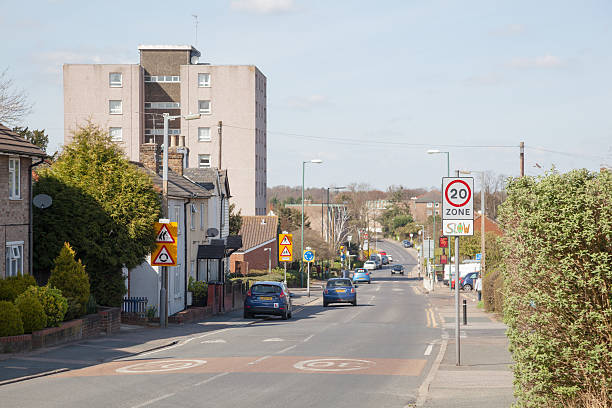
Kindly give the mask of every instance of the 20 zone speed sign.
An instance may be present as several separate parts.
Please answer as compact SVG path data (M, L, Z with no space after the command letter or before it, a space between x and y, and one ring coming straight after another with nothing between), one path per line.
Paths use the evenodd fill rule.
M444 177L442 185L443 206L442 204L443 232L446 235L473 235L473 220L474 216L473 209L473 178L469 177L456 178Z

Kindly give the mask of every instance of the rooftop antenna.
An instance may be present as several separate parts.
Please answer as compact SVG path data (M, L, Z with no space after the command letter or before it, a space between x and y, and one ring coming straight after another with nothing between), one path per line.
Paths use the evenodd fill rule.
M192 14L193 19L194 17L195 31L195 45L197 48L198 44L198 16L194 14Z

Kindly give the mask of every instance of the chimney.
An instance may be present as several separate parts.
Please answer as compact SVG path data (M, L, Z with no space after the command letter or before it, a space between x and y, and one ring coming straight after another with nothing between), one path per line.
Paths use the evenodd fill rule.
M168 160L168 168L180 176L183 176L183 153L178 152L176 146L170 147L169 151Z
M162 155L160 146L155 143L145 143L140 146L140 161L144 167L158 174L162 172Z

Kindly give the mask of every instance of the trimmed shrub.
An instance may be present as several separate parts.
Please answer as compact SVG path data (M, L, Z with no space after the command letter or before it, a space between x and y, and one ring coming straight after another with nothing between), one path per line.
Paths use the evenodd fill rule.
M25 333L31 333L34 331L40 330L47 327L47 317L37 295L34 291L27 290L16 298L15 303L20 312L23 324L23 329Z
M206 306L207 300L208 291L208 287L207 283L199 281L194 280L193 277L189 277L188 290L192 292L193 301L192 302L193 306Z
M88 276L85 271L85 268L81 261L75 259L75 252L66 241L59 254L54 261L55 265L51 273L48 286L60 289L62 294L68 300L68 310L65 316L65 320L70 320L81 316L86 313L86 309L90 294L90 285Z
M8 301L0 301L0 337L20 335L24 333L24 329L20 311L14 304Z
M0 300L12 302L30 286L35 286L36 282L33 276L29 275L19 275L21 276L9 277L5 279L0 279Z
M612 299L610 295L612 286L612 172L593 173L583 169L562 174L552 171L541 177L524 177L510 180L507 188L508 199L501 207L500 215L505 234L502 240L505 262L503 270L505 285L504 312L514 364L516 405L520 407L554 407L589 406L612 406Z
M32 293L37 297L41 304L47 317L47 327L58 327L63 320L68 308L68 303L65 297L61 293L60 289L52 288L45 286L43 287L31 286L23 293Z

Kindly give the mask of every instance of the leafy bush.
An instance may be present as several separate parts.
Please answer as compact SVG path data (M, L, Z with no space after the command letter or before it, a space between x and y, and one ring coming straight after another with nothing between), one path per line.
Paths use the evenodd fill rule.
M66 241L59 254L54 262L55 266L52 270L48 285L61 290L62 295L68 300L68 312L66 313L65 320L70 320L79 317L86 313L86 309L90 294L90 287L89 280L84 267L80 260L75 260L75 252Z
M23 324L20 311L12 302L6 301L0 301L0 337L20 335L24 333Z
M192 292L193 300L193 306L206 306L207 297L208 293L208 287L207 283L199 281L194 280L192 276L189 279L188 290Z
M495 270L490 270L484 277L482 282L483 286L482 294L485 311L501 313L503 312L503 300L504 296L503 289L503 277L500 271L497 269Z
M37 297L41 304L47 318L47 327L57 327L64 319L64 317L68 309L68 303L66 298L62 295L60 290L46 286L42 287L35 286L31 286L23 293L26 294L31 293Z
M33 276L29 275L19 275L21 276L9 277L5 279L0 279L0 300L3 300L12 302L22 293L30 286L35 286L36 282Z
M44 309L35 291L27 290L16 298L15 303L20 312L23 324L23 331L26 333L31 333L34 331L40 330L47 327L47 317Z
M612 307L610 294L612 286L612 172L592 173L586 170L576 170L565 174L553 172L538 178L527 177L511 180L508 186L508 199L502 206L500 213L505 233L502 241L506 264L504 269L505 291L504 313L514 362L515 389L518 407L583 406L583 401L591 401L587 406L612 406Z

